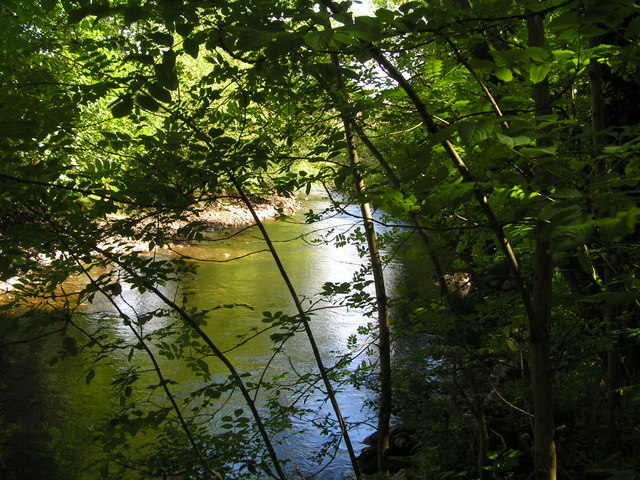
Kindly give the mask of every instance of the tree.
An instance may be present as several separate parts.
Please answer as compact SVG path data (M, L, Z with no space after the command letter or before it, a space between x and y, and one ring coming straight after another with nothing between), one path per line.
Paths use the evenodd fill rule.
M637 12L624 1L606 7L584 0L540 4L503 1L407 3L378 8L373 16L353 17L348 2L180 2L46 2L40 6L10 2L2 6L6 31L2 46L3 72L0 120L10 134L3 141L0 245L5 256L2 279L23 278L13 293L16 304L38 298L64 300L69 316L29 335L72 329L75 300L59 290L68 276L81 273L89 280L80 298L90 300L98 291L115 302L124 286L155 295L165 304L155 315L175 315L172 330L141 336L131 348L173 359L169 337L197 375L209 381L207 359L212 355L227 365L230 381L204 389L214 396L238 388L253 417L236 424L236 445L257 432L270 460L246 468L248 477L260 468L279 479L286 476L271 441L279 428L276 398L273 418L266 418L256 409L251 385L200 327L207 314L169 299L157 286L177 279L187 267L180 259L150 260L131 248L131 239L154 249L170 242L165 225L180 220L182 237L201 240L204 224L183 218L224 198L236 197L249 207L293 299L294 315L264 315L281 353L288 337L305 330L356 473L358 468L328 373L317 351L304 307L252 205L257 197L309 188L316 181L342 192L344 198L362 206L363 235L350 239L369 242L364 252L371 267L345 286L325 285L326 295L345 294L380 318L370 333L379 346L379 469L388 475L388 425L391 412L410 407L409 418L420 418L425 430L441 436L464 460L455 462L442 450L428 457L431 479L450 470L473 470L479 478L527 468L538 478L556 478L557 471L578 469L580 455L600 449L603 460L614 453L579 433L585 424L599 432L597 399L584 406L576 400L606 380L610 434L634 435L619 419L632 414L638 375L637 220L636 119L626 108L637 94ZM381 269L393 250L378 247L369 205L383 206L403 232L417 232L426 249L426 263L441 288L388 299ZM159 385L172 407L144 416L143 428L160 428L170 410L209 475L224 475L234 460L213 462L202 445L216 441L198 430L157 367ZM419 358L439 356L443 360L425 371L412 362L392 376L390 333L398 346L410 341L404 329L436 335L441 344L422 342ZM420 384L438 383L423 402L442 416L422 414L403 375ZM140 374L122 376L124 405L131 406L121 428L136 412L128 382ZM122 323L141 333L149 318L121 312ZM361 295L368 274L374 279L376 298ZM406 242L406 233L391 231L388 245ZM91 345L102 345L99 332L85 332ZM295 167L300 160L315 165L312 174ZM78 343L67 334L64 347L72 354ZM563 455L556 459L555 444L562 432ZM472 442L450 432L475 431ZM392 318L402 305L409 320ZM575 379L568 393L560 388L568 377ZM637 467L626 451L623 457L629 470ZM531 417L533 445L526 439ZM117 346L100 346L101 355Z

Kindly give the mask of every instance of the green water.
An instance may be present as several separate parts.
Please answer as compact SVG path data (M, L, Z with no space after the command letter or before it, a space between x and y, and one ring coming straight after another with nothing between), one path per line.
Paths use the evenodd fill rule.
M85 380L88 370L85 355L70 357L49 366L49 359L62 349L60 339L49 339L37 345L22 345L1 358L0 386L4 441L0 440L0 477L10 480L38 478L65 479L91 478L90 472L82 472L87 459L100 455L88 444L71 451L59 451L66 438L88 434L104 412L118 410L111 384L116 374L129 366L128 349L116 350L95 369L96 375L88 386ZM197 271L164 288L163 293L171 298L189 297L190 304L212 310L207 317L206 331L223 352L235 346L240 336L264 325L262 311L281 312L295 316L293 303L269 253L262 252L233 261L226 261L266 248L257 229L252 228L228 240L176 246L174 251L192 258L189 262L197 265ZM309 233L320 228L331 237L351 229L355 219L348 214L342 214L313 225L305 225L301 213L288 222L267 222L268 229L294 285L305 306L325 307L319 295L325 282L348 282L362 262L353 246L337 248L331 243L308 244L320 234ZM322 469L316 478L326 480L346 479L350 470L346 451L342 443L333 460L317 463L311 459L325 439L319 429L312 427L312 421L331 412L321 388L312 391L305 404L315 415L293 419L291 431L279 437L283 443L277 447L280 458L290 459L289 472L297 465L308 475ZM286 355L273 356L273 344L265 334L227 353L239 372L248 372L252 381L260 376L268 364L267 375L318 372L306 336L300 332L286 342ZM359 310L346 308L325 308L312 315L312 328L326 365L331 366L348 350L347 339L369 320ZM364 404L374 396L369 390L343 386L337 395L343 414L349 421L363 424L352 429L351 436L357 450L363 447L360 441L373 431L374 415ZM119 319L113 307L103 298L97 297L92 304L83 306L77 319L88 329L106 325L113 336L131 344L136 344L133 334ZM184 364L158 357L165 375L176 383L172 388L177 396L199 386L199 380ZM129 314L145 312L165 306L155 295L124 289L119 306ZM407 277L406 265L392 263L386 270L387 280L392 287ZM306 200L304 210L320 211L329 204L318 196ZM222 378L228 374L221 363L212 358L209 367L213 375ZM144 326L148 332L165 326L170 319L156 318ZM142 352L136 351L132 362L144 366L151 364ZM235 396L222 412L242 407L242 398ZM213 431L220 430L219 422L212 421L206 426ZM143 390L133 392L132 398L149 395ZM225 304L243 305L231 309L215 307ZM51 432L62 439L52 445ZM165 251L158 254L167 257L176 253Z

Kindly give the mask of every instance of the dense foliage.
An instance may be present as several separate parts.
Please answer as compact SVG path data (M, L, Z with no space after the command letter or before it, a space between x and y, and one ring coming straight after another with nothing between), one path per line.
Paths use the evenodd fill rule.
M291 386L276 379L248 380L203 329L208 314L167 295L161 287L188 274L194 266L177 256L152 256L176 239L202 240L206 227L197 214L222 201L241 201L249 208L273 194L287 195L319 184L338 192L335 209L348 202L361 205L363 229L335 241L357 243L366 262L351 284L325 284L324 295L335 302L364 309L373 320L359 332L371 336L380 359L350 378L379 389L379 470L389 475L388 429L390 414L409 429L416 444L407 474L417 478L636 478L639 468L640 336L638 285L638 224L640 52L640 17L637 5L620 0L605 3L594 0L384 2L368 16L353 16L346 1L4 0L0 6L0 160L0 280L3 286L0 347L5 350L28 339L60 334L63 356L91 350L85 381L91 384L105 358L124 350L132 367L117 373L114 385L120 409L95 429L100 478L284 478L286 474L272 443L300 410L279 400L284 390L299 392L322 381L337 420L342 418L331 387L345 380L344 372L323 366L307 321L313 313L303 305L258 217L254 217L292 296L290 312L265 312L260 318L277 354L286 354L287 338L306 334L320 372ZM399 291L387 299L380 267L402 244L413 239L430 281L441 288ZM117 343L109 334L110 322L89 330L75 320L76 309L100 295L111 301L114 321L134 334L135 344ZM177 398L164 371L170 361L186 363L200 383L187 397ZM207 420L224 425L224 434L213 434L199 416L232 396L247 406ZM158 297L161 306L148 313L130 312L120 299L124 290ZM369 204L385 210L396 227L377 239ZM327 420L328 444L348 441L348 424ZM212 361L223 363L229 374L222 381L208 371ZM137 398L132 387L143 383L151 388L154 399ZM69 292L65 282L78 275L84 278L79 292ZM149 328L155 317L172 318L165 329ZM270 392L260 409L255 400L260 389ZM64 432L51 432L62 446ZM144 368L131 359L146 357Z

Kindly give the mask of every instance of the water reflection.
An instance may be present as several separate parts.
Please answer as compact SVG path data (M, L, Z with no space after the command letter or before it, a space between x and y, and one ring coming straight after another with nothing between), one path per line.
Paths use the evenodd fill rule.
M197 265L196 273L186 275L178 281L162 287L163 294L172 299L179 299L186 295L190 304L210 311L207 317L206 331L222 351L230 350L228 356L239 371L251 373L254 382L268 365L268 377L285 373L292 377L318 372L304 333L298 333L287 341L285 352L272 359L274 345L265 333L236 348L240 337L255 329L264 328L263 312L283 312L294 317L296 309L268 251L245 256L266 248L256 229L249 229L229 240L176 246L175 252L191 258L188 262ZM292 281L307 307L324 307L319 295L325 282L349 282L362 263L354 246L335 247L332 243L318 242L310 247L309 238L319 238L317 233L303 240L300 235L322 228L334 235L351 230L356 218L342 214L312 225L301 224L304 218L302 212L289 223L268 222L267 226ZM138 340L129 327L123 324L112 305L103 297L96 296L95 302L84 307L84 320L89 327L107 327L124 346L102 362L107 367L98 369L90 387L86 385L87 367L82 357L68 358L58 364L58 369L47 373L42 381L57 384L66 397L67 408L74 412L76 422L85 430L107 410L115 409L111 384L116 374L128 368L130 351L134 362L145 369L151 363L140 350L131 350ZM308 475L323 467L310 458L321 450L325 437L312 424L326 416L334 418L319 382L305 400L310 415L293 419L293 431L279 438L278 454L291 460L290 471L297 466ZM325 363L329 368L348 352L347 339L369 320L360 311L344 307L320 309L312 316L311 325ZM363 447L360 441L372 432L371 411L364 405L374 395L365 389L358 390L348 385L339 386L338 399L347 421L359 425L350 431L356 450ZM124 287L117 307L132 318L167 306L157 296ZM199 381L184 364L158 357L166 375L177 384L172 387L178 396L200 386ZM347 453L342 443L334 461L314 478L322 480L343 480L350 470ZM180 320L174 316L157 316L144 325L143 333L150 333ZM214 377L224 379L228 373L221 364L211 361L210 369ZM305 207L320 211L329 204L319 198L310 198ZM241 398L234 397L233 402L221 410L221 416L242 404ZM297 396L283 389L281 402L293 401ZM393 282L398 267L391 264L385 274ZM221 263L207 260L227 260L242 256L240 260ZM234 303L234 308L216 308ZM165 251L161 255L170 256L176 253ZM215 430L221 427L212 423L209 427ZM65 428L76 428L68 423Z

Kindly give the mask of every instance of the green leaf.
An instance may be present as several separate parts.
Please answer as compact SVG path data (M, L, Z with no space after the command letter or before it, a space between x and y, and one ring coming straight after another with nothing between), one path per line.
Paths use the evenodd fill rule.
M157 80L161 85L170 90L176 90L179 84L177 75L175 71L176 57L176 53L172 50L167 50L163 55L161 64L154 66Z
M94 369L91 369L86 376L85 381L86 384L89 385L95 376L95 372L96 373Z
M218 137L224 133L224 129L215 127L213 127L209 129L208 134L211 138L215 138Z
M533 157L549 155L555 155L557 150L557 146L555 145L545 147L524 147L518 150L520 154L524 156L529 158Z
M640 216L640 208L633 208L626 211L622 211L617 213L616 217L600 219L598 222L602 236L605 240L612 241L618 241L634 232L637 225L638 216Z
M470 145L474 145L486 139L494 133L496 126L494 121L481 120L483 121L475 122L469 121L460 123L459 127L459 131L462 141Z
M303 38L305 43L314 50L319 51L323 51L327 49L333 37L333 31L329 30L323 30L325 31L313 32L306 34Z
M534 84L540 83L545 80L550 71L550 66L547 64L542 64L538 65L531 65L529 69L529 80Z
M524 50L529 59L534 60L532 61L542 62L549 58L549 53L546 49L539 47L529 47Z
M162 102L166 103L170 103L172 99L170 92L160 85L155 83L152 83L147 86L147 88L152 97Z
M111 109L112 117L117 118L123 117L131 113L133 106L133 97L129 96L130 97L126 97L112 107Z
M570 50L554 50L552 53L556 62L563 65L569 63L573 63L576 59L576 53Z
M185 22L183 23L177 23L175 26L176 32L183 37L187 37L194 30L195 26L193 23Z
M513 76L512 71L506 68L500 68L495 71L495 73L496 77L501 80L505 82L510 82L513 78Z
M197 362L199 368L203 371L207 373L209 372L209 365L204 360L198 359Z
M164 70L167 75L173 74L175 68L177 55L174 50L170 49L163 53L162 60L162 65Z
M487 60L475 58L471 58L469 61L469 65L473 68L473 70L479 73L488 73L494 70L496 66L494 62Z
M124 8L124 19L126 24L128 25L132 23L136 22L146 17L146 11L141 7L134 5Z
M529 143L533 140L529 137L521 136L511 137L497 132L496 136L497 140L511 148L518 146L530 144Z
M529 56L526 51L520 48L512 48L514 49L502 50L498 50L493 52L493 56L498 60L500 60L508 65L516 65L520 64L529 60Z
M40 0L40 5L43 10L44 11L48 13L53 11L57 3L57 0Z
M161 105L153 98L147 95L138 95L136 98L137 103L144 108L153 112L158 111Z
M154 32L149 36L151 40L160 45L169 47L173 46L174 40L172 35L167 33L159 32Z
M184 51L193 58L195 59L198 57L200 44L198 41L191 37L189 37L184 39L183 44Z

